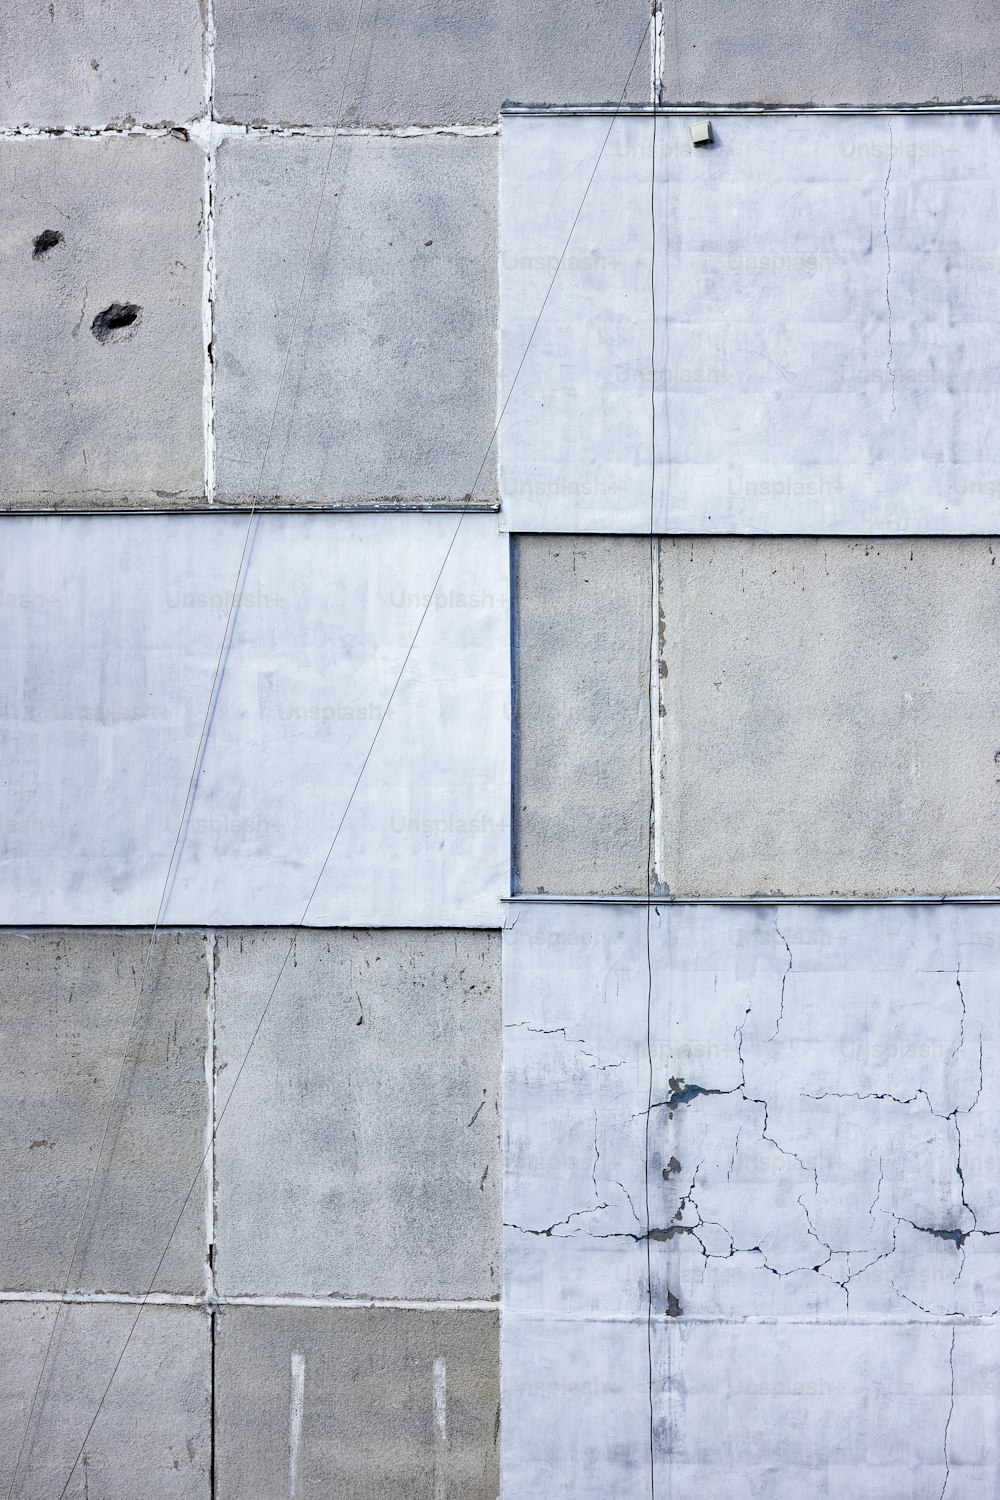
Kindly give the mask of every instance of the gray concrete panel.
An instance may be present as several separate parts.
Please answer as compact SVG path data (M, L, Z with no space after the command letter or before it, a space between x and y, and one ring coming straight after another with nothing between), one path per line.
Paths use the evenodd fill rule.
M384 929L300 932L230 1105L230 1088L281 967L293 934L276 931L220 934L217 946L217 1112L225 1111L217 1135L217 1280L222 1293L292 1293L454 1298L493 1297L499 1289L499 936L482 932Z
M3 1101L0 1158L5 1223L0 1240L0 1290L81 1290L145 1294L204 1154L208 1114L205 1062L208 974L204 936L161 932L151 953L137 1010L137 993L149 941L148 932L35 932L0 934L0 1097ZM155 1281L154 1289L198 1293L205 1285L206 1194L200 1178ZM110 1114L119 1072L122 1078L114 1111ZM136 1022L126 1056L126 1042L134 1013Z
M216 1345L216 1493L220 1500L272 1500L276 1496L334 1495L343 1500L494 1500L499 1488L497 1448L499 1393L498 1314L486 1311L435 1311L376 1308L244 1308L226 1308L219 1314Z
M663 873L673 894L742 895L758 893L872 895L996 892L1000 886L1000 699L995 642L1000 593L995 544L987 540L923 539L909 541L697 539L662 543L662 603L665 620L663 696Z
M516 599L515 871L520 891L560 893L633 893L646 890L650 791L648 678L651 592L647 538L559 537L519 537L515 552Z
M197 146L177 138L17 140L0 143L0 194L8 207L0 240L0 273L5 289L0 322L0 403L5 461L0 479L0 507L27 508L164 505L203 493L202 322L204 156Z
M363 7L348 80L344 79L359 11L356 0L309 0L290 11L273 0L223 0L215 6L218 49L216 107L222 118L243 122L336 124L341 98L348 123L403 125L493 121L505 99L555 103L650 100L649 6L642 0L574 0L525 5L522 0L472 0L459 6L444 0L431 0L389 12L377 6Z
M785 0L781 3L687 0L664 13L663 99L672 102L883 104L997 99L1000 74L1000 41L995 12L986 0L954 0L945 7L923 0L903 6L842 0L816 7Z
M495 456L489 449L496 419L496 140L426 135L420 138L341 137L331 141L263 138L224 141L218 157L217 264L217 481L220 500L273 499L308 504L385 500L461 500L467 496L484 464L474 499L496 499ZM312 233L327 165L329 171L315 238ZM302 270L311 244L304 292L299 305Z
M32 1401L51 1336L50 1353L18 1471L16 1500L95 1500L209 1500L211 1467L211 1337L209 1316L198 1309L145 1306L129 1339L138 1305L64 1305L58 1315L55 1303L0 1303L0 1485L5 1495L10 1491ZM79 1463L73 1465L120 1355L121 1361Z
M29 0L7 0L0 31L0 125L68 128L164 124L187 120L202 112L204 97L202 52L203 18L198 0L110 0L98 6Z

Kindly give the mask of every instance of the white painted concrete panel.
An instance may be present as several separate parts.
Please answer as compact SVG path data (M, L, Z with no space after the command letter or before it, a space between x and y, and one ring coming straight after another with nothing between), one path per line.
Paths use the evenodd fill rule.
M435 590L459 517L446 515L259 517L240 609L163 922L278 925L300 921L432 589L435 594L308 915L307 924L495 925L507 875L509 700L507 546L492 517L464 517ZM181 816L247 526L246 517L8 518L0 567L3 783L0 789L0 921L5 923L142 924L155 918Z
M792 1497L938 1494L945 1478L944 1433L953 1388L966 1391L965 1435L954 1450L956 1493L996 1493L1000 1457L976 1424L990 1425L982 1393L982 1361L995 1379L997 1362L1000 1103L1000 933L994 908L975 906L675 906L651 910L648 944L645 907L526 904L512 908L504 938L504 1382L506 1495L649 1494L650 1420L660 1493ZM622 1439L623 1412L645 1414L643 1435Z
M708 532L781 533L988 533L995 530L1000 492L993 456L1000 412L1000 243L1000 119L991 115L714 117L715 145L693 149L686 118L659 117L649 118L508 117L504 122L501 258L502 386L508 404L501 428L501 490L510 529L520 530ZM553 275L542 319L517 372Z

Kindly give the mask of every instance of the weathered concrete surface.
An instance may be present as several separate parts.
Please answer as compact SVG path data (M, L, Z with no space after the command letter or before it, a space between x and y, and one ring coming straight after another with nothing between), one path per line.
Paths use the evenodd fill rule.
M161 505L203 494L202 376L203 154L196 145L173 138L13 140L0 143L0 193L8 207L0 237L0 275L6 288L0 320L0 403L5 461L0 479L0 505L6 508ZM116 305L123 310L103 341L94 319Z
M328 140L257 139L225 141L218 156L217 436L218 494L224 501L254 496L307 503L466 498L487 453L495 424L496 216L497 143L493 138L426 137L418 138L343 138ZM329 173L297 321L295 315L302 267L328 162ZM496 499L495 458L490 451L474 499ZM296 330L268 446L267 439L293 323Z
M4 1226L0 1241L0 1290L76 1290L145 1293L204 1154L208 1113L204 1054L207 1018L208 967L203 935L160 932L152 949L137 1011L136 998L149 940L148 932L0 933L0 1096L3 1100L3 1127L0 1131L0 1180L3 1184ZM197 1293L205 1287L206 1202L203 1178L198 1180L153 1289ZM122 1084L97 1166L119 1070ZM134 1012L135 1025L127 1056L126 1041Z
M576 894L645 891L650 809L649 697L651 582L648 540L642 538L519 537L515 555L516 600L515 865L518 890Z
M944 9L924 0L905 6L868 4L863 0L836 0L821 7L802 7L789 0L779 4L687 0L664 15L663 99L670 102L880 104L997 99L1000 70L1000 43L994 10L982 0L955 0Z
M648 1497L651 1450L660 1493L754 1496L857 1495L869 1500L939 1494L951 1467L954 1494L995 1493L1000 1461L988 1404L996 1357L1000 1020L994 1000L1000 967L1000 940L992 907L924 905L669 906L525 904L512 910L504 937L504 1470L511 1500L544 1492L569 1497Z
M996 632L1000 594L995 545L988 540L926 539L899 541L703 539L665 542L661 550L663 627L662 722L663 876L673 894L814 894L873 895L995 892L1000 886L1000 785Z
M288 516L192 515L6 518L0 555L0 675L4 688L0 733L0 920L12 924L248 924L497 926L509 876L509 669L508 540L498 534L495 515L388 514ZM245 545L247 568L193 799L187 796Z
M0 125L72 128L130 124L151 125L184 121L200 114L204 103L202 52L203 20L198 0L174 0L167 6L156 0L113 0L98 7L33 0L9 0L5 6L0 44Z
M526 4L521 0L477 0L458 6L437 0L383 14L378 6L362 8L349 79L344 79L359 11L355 0L339 0L332 5L310 0L290 11L271 0L223 0L215 6L217 37L216 109L221 117L241 122L336 123L342 98L348 123L403 125L493 121L503 100L546 102L649 101L651 85L648 6L641 0L575 0Z
M496 933L381 929L300 933L217 1138L217 1278L223 1294L254 1292L462 1298L487 1298L499 1292L499 944ZM220 1113L294 934L284 932L220 934L217 944L217 1109Z
M495 1312L239 1307L224 1309L219 1316L216 1347L216 1492L221 1500L271 1500L278 1495L332 1494L347 1500L491 1500L498 1494L497 1434L499 1423L498 1321Z
M501 491L512 531L633 532L660 532L878 535L987 534L994 528L998 488L990 436L1000 421L1000 267L992 227L1000 213L1000 118L995 115L718 116L712 148L693 149L686 118L507 117L503 126Z
M48 1370L39 1393L14 1492L18 1500L91 1500L98 1495L109 1500L209 1500L211 1463L211 1344L209 1316L197 1309L146 1306L126 1347L138 1305L63 1306L53 1337ZM0 1338L5 1356L0 1362L0 1486L10 1491L29 1411L57 1311L54 1303L0 1303ZM124 1354L86 1448L70 1479L71 1468L122 1350Z

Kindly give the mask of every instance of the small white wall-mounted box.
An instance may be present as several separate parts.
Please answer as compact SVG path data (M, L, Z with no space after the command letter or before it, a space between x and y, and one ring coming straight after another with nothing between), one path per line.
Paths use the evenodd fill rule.
M689 126L692 146L699 147L713 144L714 140L713 128L711 122L706 120L693 123Z

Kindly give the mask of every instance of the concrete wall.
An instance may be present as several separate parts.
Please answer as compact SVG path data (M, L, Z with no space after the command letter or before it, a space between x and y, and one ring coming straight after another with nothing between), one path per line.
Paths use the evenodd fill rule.
M310 548L319 595L285 569L291 647L264 621L246 658L225 649L240 546L204 542L196 571L237 702L222 800L254 786L320 855L340 816L315 792L356 768L369 829L389 812L364 735L297 733L262 757L259 728L276 689L310 713L335 646L352 704L364 703L370 663L387 699L401 656L368 577L407 576L408 619L436 594L455 516L413 516L422 544L394 533L394 573L372 539L384 509L503 510L517 572L513 609L515 671L512 869L523 894L990 893L997 889L993 555L989 540L866 542L851 489L836 526L856 539L646 538L648 458L663 489L663 431L648 447L646 198L624 193L626 152L612 149L585 216L624 237L639 364L614 330L592 256L560 258L605 122L567 119L570 160L529 192L543 235L506 253L499 229L502 101L889 104L997 98L1000 28L983 0L933 6L681 4L652 22L645 0L375 4L219 0L78 5L13 0L0 45L0 263L0 507L3 722L22 736L0 857L0 1179L6 1211L0 1237L0 1484L12 1497L337 1495L492 1500L499 1488L499 1301L528 1314L506 1339L507 1494L648 1494L647 1451L681 1494L790 1493L995 1493L1000 1468L982 1395L994 1378L988 1259L943 1143L959 1130L981 1211L997 1149L990 1089L970 1104L985 1019L984 995L962 978L990 941L931 951L932 982L898 953L884 994L908 1008L906 1038L935 1037L940 1053L899 1063L893 1006L863 1011L881 960L870 944L849 996L869 1050L818 1083L897 1091L869 1122L898 1185L892 1276L927 1312L910 1324L840 1327L842 1283L794 1260L805 1239L801 1173L754 1155L736 1186L716 1180L743 1148L736 1102L678 1122L685 1157L711 1146L714 1200L745 1251L774 1234L782 1276L741 1279L720 1239L705 1255L666 1233L647 1259L650 1208L675 1211L674 1168L634 1146L675 1039L717 1067L684 1083L735 1089L733 1054L789 1096L816 1028L832 1027L820 942L805 929L787 954L772 914L709 922L694 978L646 929L644 907L574 921L535 913L538 954L500 998L497 897L504 895L506 828L496 822L468 865L448 861L496 797L496 702L484 718L448 657L405 658L397 764L420 742L435 786L463 786L449 715L469 718L471 802L421 821L414 847L362 838L338 878L334 926L293 934L273 892L307 862L271 846L255 868L237 822L234 874L173 835L185 792L177 746L227 722L213 711L210 645L193 672L171 628L133 645L173 553L146 549L130 596L92 528L117 511L247 510L361 510L361 566ZM618 351L631 439L568 481L567 452L520 512L497 464L498 389L522 353L556 266L562 279L537 339L556 376L523 390L547 455L556 395L572 394L570 334ZM828 1246L883 1223L862 1105L807 1119L796 1153L821 1143ZM863 219L898 247L908 213L906 157L863 171ZM702 252L727 215L705 199L690 238L689 312L717 315L728 271ZM507 1180L539 1210L507 1230L525 1257L501 1269L500 1057L507 1059ZM11 539L27 512L101 512L26 564ZM580 1319L573 1256L584 1245L607 1303L628 1283L630 1325ZM768 1004L744 1035L746 975L726 962L756 921L769 924L760 974ZM914 286L913 315L894 328L923 380L925 323L949 330L955 309ZM982 420L958 399L922 432L989 434L994 371L986 349ZM777 219L745 211L766 257L773 227L809 238L817 221L786 203L777 173ZM961 222L987 260L973 322L995 298L988 195ZM933 1093L933 1203L908 1159L924 1148L909 1091ZM856 271L867 289L884 405L882 251ZM705 173L725 195L727 157L685 154L686 229ZM190 899L180 922L149 943L161 882ZM464 603L450 617L465 658L486 660L485 636ZM608 1242L554 1231L597 1205L615 1220ZM615 462L639 475L632 516L608 515ZM669 1012L679 973L701 1005L696 1017ZM926 235L940 188L933 163L919 200ZM659 138L666 163L688 127L677 118ZM619 431L578 408L579 436ZM109 876L99 911L82 908L96 874ZM734 288L753 315L759 266ZM525 273L512 343L510 271ZM764 269L794 312L801 288ZM987 452L977 517L996 494ZM971 1269L953 1306L954 1258ZM261 905L223 911L237 888ZM688 431L709 442L703 402ZM965 183L989 176L970 150ZM784 1052L756 1022L796 1039ZM260 923L214 932L209 919Z

